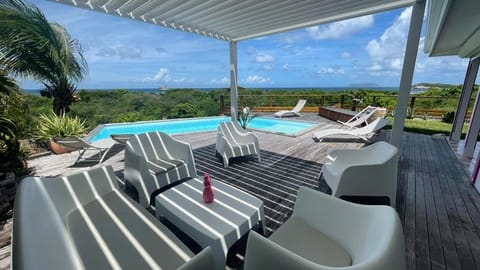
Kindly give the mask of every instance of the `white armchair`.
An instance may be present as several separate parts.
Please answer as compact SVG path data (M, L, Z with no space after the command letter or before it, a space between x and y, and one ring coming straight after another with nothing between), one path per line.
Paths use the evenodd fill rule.
M311 189L300 187L292 217L267 239L254 232L250 232L247 244L244 269L316 269L399 270L406 270L404 241L402 227L397 214L394 209L388 206L373 206L350 203Z
M398 151L396 147L386 142L378 142L360 149L344 149L331 151L328 155L322 168L322 173L325 180L332 190L332 195L336 197L349 196L372 196L387 197L391 206L395 207L397 186Z
M255 134L245 131L239 126L232 122L224 122L219 124L216 142L216 152L223 158L224 167L228 166L230 158L251 155L257 155L260 162L260 149L258 139Z
M126 182L134 186L138 192L140 204L145 207L149 207L151 202L150 198L153 192L161 188L186 178L195 177L196 173L195 163L191 146L187 143L179 141L164 133L160 132L151 132L132 136L127 142L125 149L125 168L124 173Z

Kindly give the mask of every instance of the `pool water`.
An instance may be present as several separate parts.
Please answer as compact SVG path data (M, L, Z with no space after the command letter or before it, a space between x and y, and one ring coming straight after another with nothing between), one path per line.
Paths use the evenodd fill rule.
M101 128L94 130L89 142L93 142L99 140L108 138L113 134L137 134L155 131L160 131L171 135L195 132L216 131L220 122L230 121L230 117L211 117L188 119L165 120L157 121L139 122L101 125ZM315 126L318 123L312 122L287 120L262 117L256 117L248 125L248 129L254 129L269 132L279 133L287 135L294 136Z

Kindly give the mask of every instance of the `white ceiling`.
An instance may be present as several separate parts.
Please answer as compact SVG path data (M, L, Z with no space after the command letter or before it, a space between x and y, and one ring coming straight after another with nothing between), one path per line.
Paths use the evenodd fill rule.
M430 56L457 55L463 58L475 58L480 57L480 0L430 0L428 3L427 27L424 51Z
M51 0L57 2L62 3L141 21L155 24L161 26L194 33L226 41L238 41L331 22L380 12L411 5L417 0L281 0L163 0Z

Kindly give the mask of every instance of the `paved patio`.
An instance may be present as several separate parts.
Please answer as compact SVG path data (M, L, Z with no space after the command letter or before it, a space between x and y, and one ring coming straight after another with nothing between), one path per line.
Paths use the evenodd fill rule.
M403 224L406 244L408 269L480 269L480 196L470 184L465 168L457 159L444 137L429 136L409 133L403 135L404 147L400 157L398 182L397 209ZM215 178L228 182L252 193L265 201L268 233L279 227L288 217L294 203L297 186L305 185L328 192L318 176L322 161L328 152L334 149L349 148L359 148L365 145L362 141L345 137L326 140L316 144L311 138L312 131L338 126L336 123L312 114L304 116L301 120L317 121L319 125L314 129L296 138L262 132L257 132L264 157L260 163L255 159L242 160L225 169L214 155L215 132L207 132L174 136L192 145L199 173L208 172ZM35 175L48 176L64 175L88 169L90 167L71 166L79 153L72 153L59 156L51 155L30 160L29 164L35 168ZM119 176L123 178L123 147L115 144L108 158L102 165L112 165ZM383 131L371 140L388 140L390 131Z

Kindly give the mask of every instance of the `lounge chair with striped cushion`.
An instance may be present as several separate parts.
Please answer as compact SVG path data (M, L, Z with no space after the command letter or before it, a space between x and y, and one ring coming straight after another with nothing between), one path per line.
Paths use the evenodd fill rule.
M144 207L148 207L155 202L151 200L151 196L155 191L168 186L174 184L178 181L190 178L196 176L196 169L192 150L190 144L179 141L164 133L160 132L151 132L147 133L134 135L127 141L125 149L125 169L124 171L126 183L133 185L136 189L139 196L139 201Z
M219 124L216 142L216 152L223 158L224 167L227 167L229 164L229 159L235 157L245 156L252 155L257 155L260 162L260 151L258 139L253 133L245 131L239 125L232 122L224 122Z

